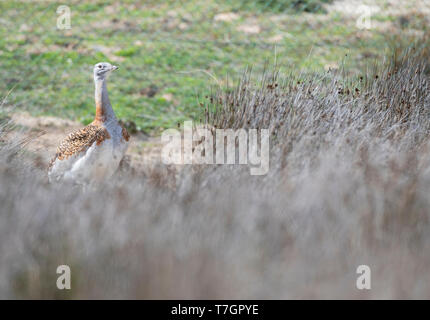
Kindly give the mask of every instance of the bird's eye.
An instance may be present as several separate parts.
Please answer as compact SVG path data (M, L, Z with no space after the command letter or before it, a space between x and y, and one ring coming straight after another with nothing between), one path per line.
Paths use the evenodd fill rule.
M99 65L98 68L102 68L102 65Z

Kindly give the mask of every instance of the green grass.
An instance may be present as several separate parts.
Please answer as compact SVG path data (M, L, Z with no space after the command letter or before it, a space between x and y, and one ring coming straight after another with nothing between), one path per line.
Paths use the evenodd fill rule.
M332 0L242 0L243 8L248 8L249 7L255 10L259 9L263 11L284 12L316 12L320 13L325 11L322 4L332 2Z
M293 69L313 72L321 70L328 64L340 63L348 53L348 61L356 67L357 73L366 62L362 57L382 58L387 48L385 35L375 30L366 37L359 37L354 22L333 13L312 15L294 14L276 14L272 11L251 10L243 8L243 3L230 1L222 4L215 0L169 1L147 1L137 5L132 1L111 1L86 2L68 1L72 14L72 30L57 30L56 25L56 9L59 4L51 2L24 3L15 1L0 1L1 20L0 26L0 97L12 90L5 104L35 115L53 115L77 120L86 123L91 121L94 113L92 67L98 61L108 61L119 65L121 69L111 76L109 87L111 101L120 119L134 122L140 130L148 132L174 126L186 119L199 120L203 111L198 102L215 86L225 86L227 77L237 78L249 64L254 66L254 75L260 74L266 62L279 64L283 70ZM235 11L237 19L230 21L214 21L215 14ZM248 35L238 27L244 25L258 25L260 32ZM276 49L273 41L277 36Z

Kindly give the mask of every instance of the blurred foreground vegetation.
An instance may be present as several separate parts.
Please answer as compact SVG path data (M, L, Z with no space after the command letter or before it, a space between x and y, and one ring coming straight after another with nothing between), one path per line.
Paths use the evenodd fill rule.
M330 299L429 299L430 284L426 279L430 262L430 104L429 51L417 48L368 70L361 81L353 79L341 72L306 75L300 83L288 74L268 72L260 81L253 81L246 75L233 92L220 91L206 108L219 110L208 115L208 123L219 128L269 128L271 136L269 173L261 176L250 176L249 165L188 165L179 169L163 164L142 172L132 166L123 168L113 178L84 188L66 183L48 184L46 177L46 167L28 157L22 148L28 138L11 138L9 123L0 126L0 193L0 299ZM57 290L55 269L62 264L70 266L72 273L72 290ZM356 290L357 265L370 265L372 274L372 290Z

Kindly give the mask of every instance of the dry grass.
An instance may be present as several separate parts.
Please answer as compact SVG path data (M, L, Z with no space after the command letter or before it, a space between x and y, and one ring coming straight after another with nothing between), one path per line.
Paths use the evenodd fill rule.
M0 158L0 298L362 298L430 298L430 285L427 281L430 262L430 150L430 79L424 67L427 57L417 53L415 49L395 64L384 64L355 80L333 73L297 77L267 76L256 86L245 79L231 94L220 94L208 102L207 121L217 127L240 128L268 128L272 131L271 168L268 176L250 176L248 168L238 166L186 167L176 179L167 168L162 168L149 177L133 178L122 172L115 179L95 188L82 189L68 185L48 185L44 172L24 160L26 155L15 155L20 148L3 142ZM72 290L65 292L55 289L56 266L67 263L72 269ZM372 288L369 292L355 289L356 269L359 264L368 264L372 271Z

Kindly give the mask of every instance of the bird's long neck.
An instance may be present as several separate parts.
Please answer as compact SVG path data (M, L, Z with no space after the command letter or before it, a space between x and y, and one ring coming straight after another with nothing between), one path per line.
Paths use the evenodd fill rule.
M95 98L96 110L95 121L102 122L111 120L116 119L116 117L111 105L108 95L106 81L106 79L95 79Z

